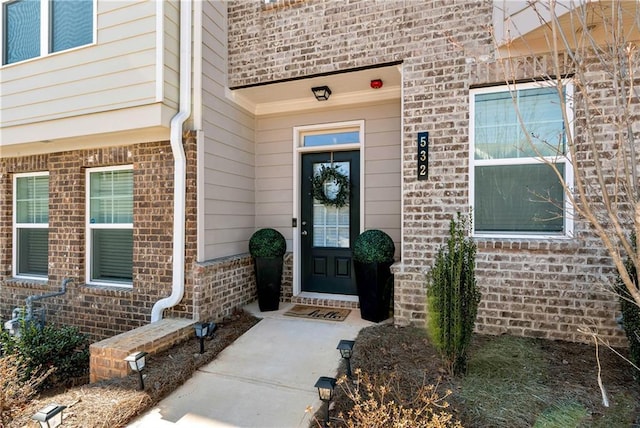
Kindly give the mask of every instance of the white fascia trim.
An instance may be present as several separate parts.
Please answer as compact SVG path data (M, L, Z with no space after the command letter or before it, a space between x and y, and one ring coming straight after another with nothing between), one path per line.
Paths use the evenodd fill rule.
M196 146L196 165L197 183L204 183L205 175L205 167L204 163L205 153L205 134L203 130L203 114L202 95L203 89L202 56L203 34L202 36L203 20L203 2L197 0L193 5L194 10L193 27L193 103L192 101L193 108L193 126L196 131L196 138L198 143ZM205 196L204 185L198 185L196 190L197 194L196 201L196 261L203 261L205 253Z
M156 65L156 93L155 98L156 102L162 102L164 97L164 18L164 1L158 1L155 3L156 9L156 43L155 41L156 49L156 59L155 57Z
M242 95L235 91L227 89L225 93L228 98L246 110L257 116L315 109L327 107L336 108L342 106L352 105L358 103L369 103L397 99L399 94L398 87L389 87L373 91L369 90L363 91L353 92L345 94L332 95L329 100L320 102L311 97L281 101L277 101L265 103L254 103L249 98Z

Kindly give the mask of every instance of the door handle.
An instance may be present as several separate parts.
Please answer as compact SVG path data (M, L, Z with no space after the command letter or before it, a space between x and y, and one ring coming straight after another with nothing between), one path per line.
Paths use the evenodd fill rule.
M308 235L308 232L306 230L302 230L301 233L302 236L304 236Z

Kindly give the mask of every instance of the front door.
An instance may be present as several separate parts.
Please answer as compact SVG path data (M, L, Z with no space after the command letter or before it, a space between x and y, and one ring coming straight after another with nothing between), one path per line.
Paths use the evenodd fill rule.
M308 153L302 155L301 184L301 223L299 228L301 235L301 291L352 295L357 294L352 258L353 242L359 233L360 206L360 155L359 151ZM313 177L319 174L323 166L328 167L334 165L343 176L348 178L349 194L345 205L339 208L328 203L324 204L313 196ZM325 181L324 192L330 199L334 199L337 191L336 185Z

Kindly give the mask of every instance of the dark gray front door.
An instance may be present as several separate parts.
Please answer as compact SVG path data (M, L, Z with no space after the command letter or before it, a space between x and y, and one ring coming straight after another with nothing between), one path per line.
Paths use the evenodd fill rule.
M301 193L301 285L302 291L352 295L357 293L353 268L352 255L353 242L359 234L360 202L360 156L359 151L348 151L344 152L302 154ZM349 178L349 201L347 205L340 208L324 205L312 197L312 179L322 166L330 166L331 162L339 168L340 172Z

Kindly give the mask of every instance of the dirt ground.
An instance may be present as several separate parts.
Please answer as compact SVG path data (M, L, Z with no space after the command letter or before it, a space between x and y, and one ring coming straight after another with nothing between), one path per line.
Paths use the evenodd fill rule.
M51 391L34 400L15 417L8 427L33 427L34 423L30 418L39 409L53 402L66 406L64 427L120 427L152 406L186 380L199 367L215 358L217 354L258 321L242 311L220 324L214 339L205 343L205 354L199 354L199 341L194 338L149 359L144 391L138 391L138 378L135 373L126 378L92 384L86 384L63 390ZM465 402L457 397L461 387L461 379L451 377L444 371L439 357L426 338L422 330L407 328L397 328L387 323L364 329L357 338L352 365L367 373L377 376L394 375L393 393L398 401L407 400L420 386L437 383L439 391L453 390L448 400L455 415L468 427L488 425L479 423L465 409ZM544 377L551 387L579 397L581 402L586 403L590 413L590 420L597 420L602 409L600 391L597 385L597 364L593 345L531 339L542 352L548 372ZM640 403L640 396L629 365L609 350L601 347L600 358L603 382L612 397L620 391L632 391L636 403ZM331 415L348 412L351 402L338 391ZM497 338L490 336L475 335L469 354Z
M443 368L439 355L429 343L423 330L412 328L399 328L392 325L380 325L362 330L356 341L352 363L352 368L358 368L363 372L386 379L391 378L389 398L397 402L410 404L418 388L427 385L437 385L441 397L447 390L453 391L447 400L454 415L466 427L507 426L533 426L531 422L516 422L509 420L504 423L491 423L479 418L468 409L469 405L461 398L464 378L450 376ZM536 339L516 338L531 344L539 351L546 371L538 377L560 402L566 397L575 398L587 408L588 416L585 423L579 426L603 426L598 421L603 415L602 398L597 379L598 367L594 345ZM612 402L611 407L617 404L614 400L622 394L632 398L624 404L632 407L631 412L636 422L631 425L635 427L640 419L640 388L633 376L634 370L631 365L605 346L599 346L599 353L602 381ZM335 402L331 413L335 418L335 426L341 426L339 416L341 412L346 415L353 402L347 398L343 388L337 388ZM484 346L495 342L500 337L475 334L469 350L470 357ZM608 424L606 419L604 425L610 428L629 425ZM512 387L518 389L518 379L514 379ZM315 415L320 419L324 413L320 412ZM627 350L615 350L625 355ZM531 396L531 403L536 398Z
M68 406L64 413L64 427L90 428L95 427L114 428L123 426L134 417L150 408L188 379L197 368L213 360L225 348L259 321L245 312L238 312L217 325L213 339L205 341L205 353L199 354L199 340L195 337L163 352L149 357L144 374L145 391L139 391L139 376L133 373L129 377L45 392L18 413L7 428L32 427L36 426L31 417L41 408L52 403Z

